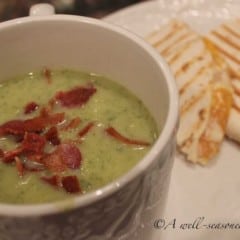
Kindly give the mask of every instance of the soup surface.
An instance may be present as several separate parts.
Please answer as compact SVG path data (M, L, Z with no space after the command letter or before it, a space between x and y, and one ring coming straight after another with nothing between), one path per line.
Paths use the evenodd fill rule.
M70 70L60 70L52 71L45 69L39 72L32 72L1 83L0 88L0 177L0 202L11 203L41 203L61 200L77 194L83 194L101 187L122 175L131 168L148 152L158 135L156 124L143 103L125 88L102 76Z

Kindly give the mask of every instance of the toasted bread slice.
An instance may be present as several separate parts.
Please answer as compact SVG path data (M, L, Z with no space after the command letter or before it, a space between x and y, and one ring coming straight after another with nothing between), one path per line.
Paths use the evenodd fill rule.
M226 132L227 136L232 139L240 142L240 19L231 20L226 22L218 27L212 31L206 36L208 40L212 42L218 51L226 62L227 63L230 74L231 81L233 89L233 102L229 119Z
M232 102L232 93L229 82L229 77L227 73L224 69L224 62L217 56L218 61L214 60L213 56L217 51L213 52L213 47L210 43L206 41L193 31L184 23L176 20L172 20L166 25L161 27L159 31L153 33L146 38L149 43L166 59L175 77L179 92L180 98L180 125L177 136L177 143L180 151L186 155L186 159L196 163L205 164L218 153L225 134L226 126Z

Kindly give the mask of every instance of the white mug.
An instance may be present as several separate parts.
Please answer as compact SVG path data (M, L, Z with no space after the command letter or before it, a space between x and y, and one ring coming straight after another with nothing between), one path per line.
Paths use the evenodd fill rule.
M151 239L152 222L157 209L164 208L175 149L175 138L178 119L178 95L174 80L165 62L151 46L133 34L119 27L108 24L102 21L84 17L65 15L52 15L52 9L47 16L30 16L0 23L0 82L13 76L39 69L45 66L52 68L69 68L98 73L109 77L127 88L142 100L154 118L161 131L160 135L147 155L134 167L124 175L113 182L93 192L80 196L75 197L70 204L68 200L57 203L30 205L15 205L0 203L0 240L56 240L63 240L67 239L76 240L96 240L139 239L146 240Z

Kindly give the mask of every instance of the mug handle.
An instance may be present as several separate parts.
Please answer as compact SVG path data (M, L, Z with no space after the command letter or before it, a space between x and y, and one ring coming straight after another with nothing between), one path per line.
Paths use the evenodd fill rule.
M55 13L55 9L53 5L45 3L39 3L41 4L36 4L32 6L31 7L29 13L30 16L41 16L54 15Z

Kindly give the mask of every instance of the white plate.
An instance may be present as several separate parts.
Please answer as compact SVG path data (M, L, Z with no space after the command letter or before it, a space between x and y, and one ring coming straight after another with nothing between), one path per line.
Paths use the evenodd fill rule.
M172 174L169 196L165 216L158 216L159 219L165 220L165 224L173 223L164 229L154 230L154 236L152 240L160 240L160 235L162 240L201 240L205 239L210 240L240 240L240 146L225 139L219 156L206 167L197 166L193 166L185 162L180 156L176 156ZM181 18L190 24L192 28L201 33L205 33L225 19L238 16L240 12L240 0L180 0L159 0L141 3L125 9L108 16L104 20L121 26L130 30L143 37L157 28L170 18L175 17ZM180 224L193 223L198 217L204 217L198 229L194 229L189 225L190 229L182 229ZM236 224L234 225L225 225L226 229L217 229L224 226L216 224ZM210 226L213 229L207 229L207 224L215 224ZM231 229L233 227L238 229Z

